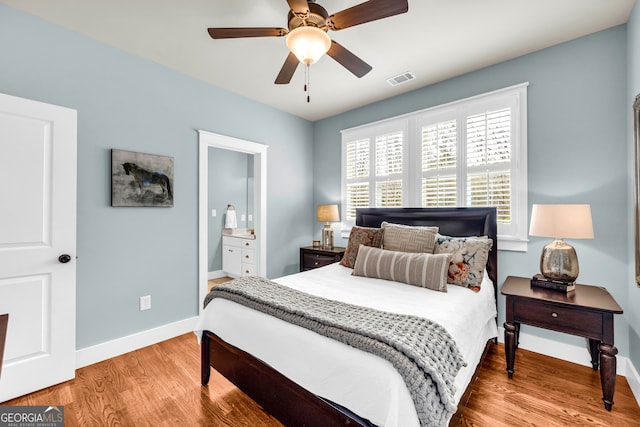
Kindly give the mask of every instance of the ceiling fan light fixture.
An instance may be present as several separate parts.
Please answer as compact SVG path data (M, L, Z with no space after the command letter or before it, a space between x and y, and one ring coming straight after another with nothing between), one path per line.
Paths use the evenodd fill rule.
M326 32L319 28L311 26L301 26L290 31L286 39L286 44L289 49L298 59L302 64L310 65L316 62L328 51L331 46L331 40L329 36Z

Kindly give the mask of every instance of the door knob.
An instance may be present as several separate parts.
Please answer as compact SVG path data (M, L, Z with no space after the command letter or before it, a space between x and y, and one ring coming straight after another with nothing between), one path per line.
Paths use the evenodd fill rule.
M61 263L67 263L71 260L71 256L67 254L63 254L58 257L58 261Z

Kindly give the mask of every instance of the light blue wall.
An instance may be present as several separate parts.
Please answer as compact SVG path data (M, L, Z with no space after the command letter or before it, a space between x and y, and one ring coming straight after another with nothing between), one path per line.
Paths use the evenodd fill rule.
M311 123L130 55L0 4L0 92L76 109L78 113L77 342L79 349L197 315L198 151L197 128L268 145L267 201L268 277L274 277L298 271L298 247L312 240L308 218L312 218L312 127ZM173 156L175 163L174 196L175 206L171 208L110 208L110 148ZM143 312L138 311L138 297L147 294L152 296L152 310Z
M591 203L596 238L592 240L576 240L571 242L576 248L580 261L580 282L605 286L629 314L635 307L628 304L628 268L629 258L626 245L631 234L623 225L628 221L627 122L629 111L626 93L626 26L620 26L436 84L314 123L314 203L340 200L340 130L528 81L528 157L529 203ZM538 271L540 251L548 239L531 237L528 253L499 251L499 280L501 285L507 275L531 276ZM628 314L616 317L616 343L621 355L628 355ZM583 339L566 335L523 326L524 332L582 346ZM504 298L499 298L499 325L504 322ZM314 233L318 235L320 226L314 224Z
M633 230L633 210L631 205L628 210L629 218L629 263L630 267L627 281L628 293L627 315L631 326L629 332L630 358L638 372L640 369L640 289L635 284L634 250L632 234ZM636 4L627 25L627 52L628 88L625 102L627 107L631 106L636 95L640 94L640 5ZM628 122L627 126L628 132L628 147L627 152L628 156L629 184L629 200L633 200L633 186L634 168L633 159L634 155L633 146L633 121L632 114L627 114Z

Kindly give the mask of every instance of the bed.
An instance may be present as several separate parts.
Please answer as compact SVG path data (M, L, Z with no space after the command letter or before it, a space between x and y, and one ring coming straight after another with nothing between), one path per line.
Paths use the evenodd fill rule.
M203 386L208 384L211 368L215 369L285 425L325 426L332 425L367 426L375 425L398 426L420 425L415 408L402 379L386 360L230 301L215 298L201 314L196 331L201 340L201 381ZM357 210L356 226L378 228L385 222L415 226L438 226L440 234L455 237L486 236L494 242L488 256L483 284L478 292L450 284L446 293L436 292L381 279L371 279L353 276L350 269L336 263L322 268L279 278L275 282L324 297L347 300L366 286L367 292L366 304L375 308L393 292L405 312L426 310L422 304L434 304L429 310L437 323L445 313L460 311L445 304L454 299L464 306L473 306L470 302L483 298L482 308L470 310L484 321L471 321L475 328L468 327L466 316L456 315L446 325L460 346L467 364L455 377L457 411L449 418L449 425L457 425L469 395L473 380L490 344L497 336L496 318L497 272L497 236L496 213L495 208L369 208Z

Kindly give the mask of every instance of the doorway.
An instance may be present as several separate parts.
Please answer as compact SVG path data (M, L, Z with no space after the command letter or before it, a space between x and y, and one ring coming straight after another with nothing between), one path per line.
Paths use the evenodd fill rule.
M267 240L266 225L266 203L267 145L257 143L205 131L199 130L199 225L198 229L199 253L199 272L198 276L199 292L198 308L202 311L202 303L208 291L208 250L209 228L208 213L209 178L209 148L218 148L253 155L254 175L254 227L257 238L257 275L266 277L266 244Z

